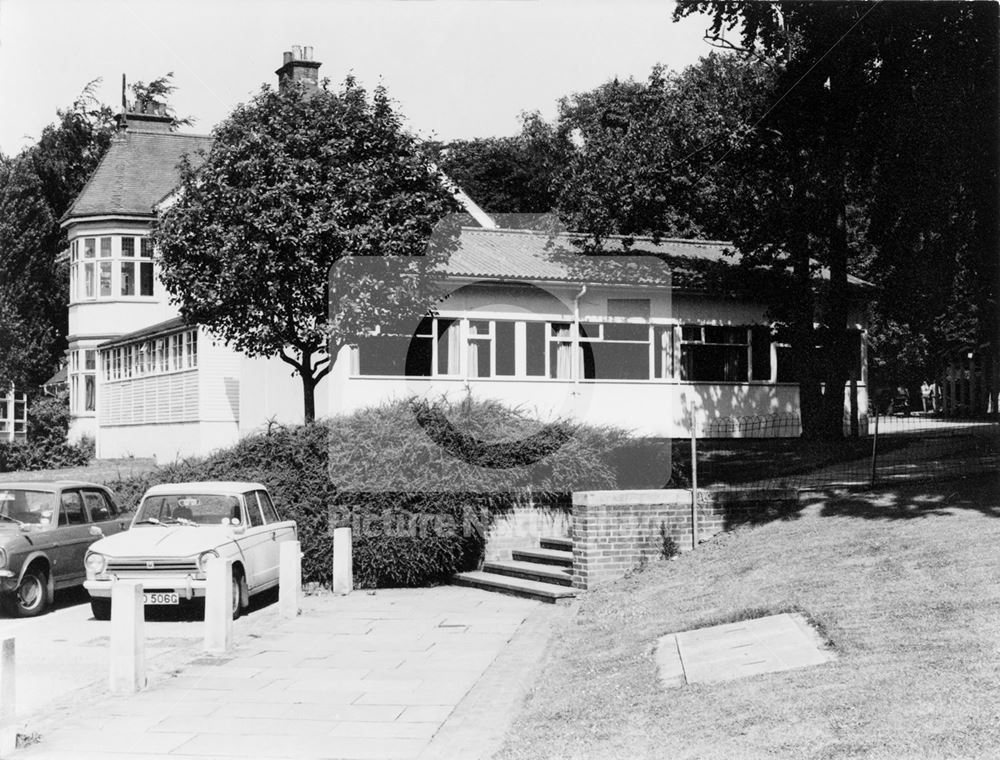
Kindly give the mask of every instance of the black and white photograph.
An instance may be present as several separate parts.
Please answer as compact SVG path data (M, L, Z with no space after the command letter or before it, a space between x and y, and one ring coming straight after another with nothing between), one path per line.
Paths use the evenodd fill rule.
M1000 758L1000 3L981 0L0 0L0 758L23 760L895 760Z

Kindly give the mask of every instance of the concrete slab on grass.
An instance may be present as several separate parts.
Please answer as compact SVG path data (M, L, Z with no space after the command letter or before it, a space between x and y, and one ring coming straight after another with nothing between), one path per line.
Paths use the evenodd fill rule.
M662 636L657 643L656 658L661 684L665 687L674 687L689 683L702 683L724 681L764 673L775 672L822 664L834 658L834 653L828 649L815 629L798 612L775 615Z

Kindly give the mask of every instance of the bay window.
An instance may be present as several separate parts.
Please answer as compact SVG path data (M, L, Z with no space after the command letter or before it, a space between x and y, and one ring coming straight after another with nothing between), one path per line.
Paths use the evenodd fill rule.
M86 237L73 240L70 245L70 284L72 300L110 299L124 297L154 297L154 270L152 241L146 236L116 236Z

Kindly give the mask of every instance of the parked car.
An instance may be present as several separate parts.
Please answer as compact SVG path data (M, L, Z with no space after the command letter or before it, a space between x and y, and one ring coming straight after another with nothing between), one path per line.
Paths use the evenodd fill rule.
M82 584L85 578L84 558L89 546L101 538L124 530L129 519L122 513L111 491L100 485L84 482L58 481L0 483L0 601L9 614L24 617L38 616L51 604L56 590Z
M296 539L297 530L295 522L281 519L265 487L257 483L241 482L194 482L154 486L146 492L127 532L101 540L92 545L85 558L87 580L84 584L90 595L93 614L97 620L109 620L111 609L111 587L116 579L141 581L145 605L175 605L206 596L206 562L213 557L233 558L233 618L249 605L250 596L278 585L280 542Z

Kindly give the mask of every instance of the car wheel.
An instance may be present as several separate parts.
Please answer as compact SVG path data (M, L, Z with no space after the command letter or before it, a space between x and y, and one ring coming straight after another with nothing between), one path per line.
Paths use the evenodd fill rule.
M111 600L102 598L91 598L90 602L93 616L95 620L102 621L108 621L111 617Z
M232 589L233 600L232 619L238 619L244 606L244 600L249 598L248 590L245 578L241 572L233 572L233 591Z
M5 599L5 605L10 613L18 617L33 617L42 614L48 606L47 589L47 575L43 570L36 568L30 568L24 575L17 589Z

